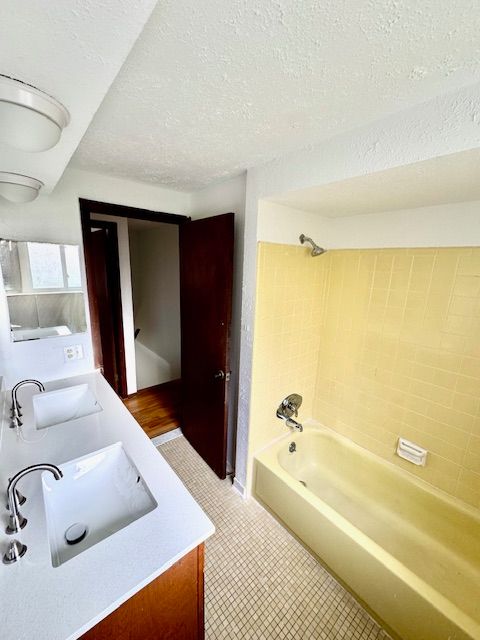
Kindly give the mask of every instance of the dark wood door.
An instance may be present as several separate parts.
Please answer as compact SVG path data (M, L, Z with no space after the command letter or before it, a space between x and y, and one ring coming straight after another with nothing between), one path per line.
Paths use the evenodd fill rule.
M99 221L89 221L88 227L84 232L86 267L95 366L101 369L105 377L114 390L122 397L127 396L124 352L123 331L118 256L118 245L116 224Z
M186 438L221 479L226 477L228 395L230 372L229 348L232 300L234 230L234 213L227 213L222 215L180 224L180 277L182 365L182 429Z

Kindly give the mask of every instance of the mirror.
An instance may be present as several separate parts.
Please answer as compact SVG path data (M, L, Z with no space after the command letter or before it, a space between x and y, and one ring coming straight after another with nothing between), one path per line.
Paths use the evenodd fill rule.
M86 322L79 253L79 245L59 244L36 242L22 242L0 239L0 264L9 311L11 336L14 342L81 333L86 331Z

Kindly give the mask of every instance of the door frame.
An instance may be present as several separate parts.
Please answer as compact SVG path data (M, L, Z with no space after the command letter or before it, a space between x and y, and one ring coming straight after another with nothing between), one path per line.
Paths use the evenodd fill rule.
M118 248L117 227L115 222L109 222L92 220L91 214L99 214L108 216L144 220L177 225L178 226L191 220L190 216L160 212L123 205L114 204L79 198L80 216L82 233L87 285L87 294L91 318L96 316L96 297L91 274L92 269L89 254L89 235L92 222L99 226L115 227L112 231L116 239L116 246L112 248L112 254L109 258L109 264L118 277L118 293L115 291L113 315L115 328L116 353L118 360L119 390L122 397L127 397L125 349L124 343L123 316ZM101 340L99 328L95 322L91 322L91 328L95 367L98 365Z

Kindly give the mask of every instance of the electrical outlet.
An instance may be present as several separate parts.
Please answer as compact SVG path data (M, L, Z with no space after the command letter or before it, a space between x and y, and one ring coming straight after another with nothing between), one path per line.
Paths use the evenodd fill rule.
M83 349L82 345L71 345L64 347L64 359L66 363L70 361L83 359L84 355L83 353Z

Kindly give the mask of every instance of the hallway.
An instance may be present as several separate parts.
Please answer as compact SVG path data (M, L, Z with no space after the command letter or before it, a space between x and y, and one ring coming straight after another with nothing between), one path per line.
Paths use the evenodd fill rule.
M143 389L122 400L130 412L139 423L149 437L154 438L180 426L180 410L181 380L173 380L173 381Z

